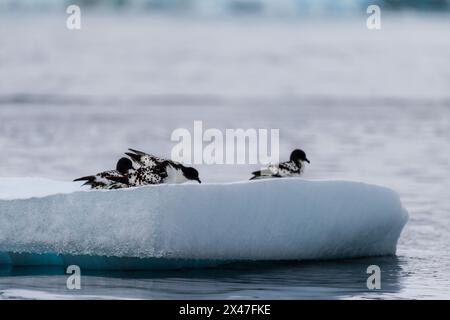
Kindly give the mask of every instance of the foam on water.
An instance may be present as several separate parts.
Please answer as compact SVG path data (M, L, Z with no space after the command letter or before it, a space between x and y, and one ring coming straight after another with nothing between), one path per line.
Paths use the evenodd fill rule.
M5 252L0 258L2 263L22 264L68 264L80 261L84 266L126 268L155 266L159 268L170 267L184 265L178 261L185 261L187 266L195 266L235 260L291 260L344 258L395 254L397 241L407 220L407 212L403 209L397 194L386 188L361 183L340 181L308 181L300 179L290 179L220 184L209 184L163 185L111 191L84 191L62 194L54 188L58 182L48 181L48 189L44 180L28 180L23 178L16 181L23 186L17 189L17 200L11 191L4 192L14 179L0 180L0 251ZM41 184L38 191L23 191L37 181ZM60 190L67 192L76 185L63 182ZM93 255L97 261L89 261Z

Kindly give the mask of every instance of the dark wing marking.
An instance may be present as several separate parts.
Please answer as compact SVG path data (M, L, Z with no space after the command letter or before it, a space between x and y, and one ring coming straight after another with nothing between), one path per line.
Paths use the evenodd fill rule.
M298 165L291 161L286 162L281 163L277 166L279 167L279 174L283 176L288 176L294 174L300 174L301 172L301 167L298 166Z
M136 154L137 155L143 156L148 154L147 153L140 151L130 148L128 150Z
M132 160L140 166L148 167L150 168L154 168L154 167L164 163L166 160L155 156L150 154L145 153L141 151L133 149L127 149L132 152L126 152L125 154L129 156Z
M106 176L105 178L112 181L113 182L122 183L120 184L128 185L129 183L129 178L127 176L123 175L121 176Z
M268 165L270 166L266 169L261 170L253 172L252 173L253 177L249 179L252 180L260 178L280 177L282 176L279 174L279 170L278 166L272 165Z
M301 166L300 168L293 162L289 161L287 162L283 162L276 165L269 165L267 169L252 172L253 176L250 180L257 179L257 178L270 177L279 178L292 175L295 174L300 174L301 172Z
M261 171L255 171L251 173L253 174L252 175L256 176L260 176L261 175Z
M130 157L133 161L139 163L140 165L141 161L141 156L137 154L128 152L125 152L126 155Z

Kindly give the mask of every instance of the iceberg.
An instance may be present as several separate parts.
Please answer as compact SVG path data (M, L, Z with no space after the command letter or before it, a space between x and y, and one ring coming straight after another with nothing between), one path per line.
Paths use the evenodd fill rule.
M158 185L116 190L81 190L79 184L35 178L1 178L0 183L0 264L25 265L65 265L76 264L83 268L102 269L156 269L209 266L238 261L333 259L388 255L395 255L397 242L408 217L396 192L384 187L349 181L309 181L298 178L276 179L227 183L168 185Z

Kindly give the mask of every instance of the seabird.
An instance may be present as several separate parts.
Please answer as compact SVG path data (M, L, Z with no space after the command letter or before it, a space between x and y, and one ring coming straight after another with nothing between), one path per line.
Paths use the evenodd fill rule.
M127 174L133 170L133 164L131 160L127 158L123 157L118 161L116 166L116 170L110 170L98 173L94 175L82 177L74 180L75 181L87 181L82 185L90 185L92 189L116 189L129 187L127 185L110 179L112 177L120 177Z
M295 149L290 156L290 160L285 162L280 163L275 165L269 165L267 169L252 172L253 176L249 179L251 180L255 179L272 178L291 177L295 176L299 176L303 173L305 164L304 162L310 163L310 161L308 160L304 151L299 149Z

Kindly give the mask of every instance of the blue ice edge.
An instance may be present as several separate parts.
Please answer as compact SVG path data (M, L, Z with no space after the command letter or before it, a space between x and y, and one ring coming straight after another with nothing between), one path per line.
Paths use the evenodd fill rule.
M280 179L213 184L164 185L108 191L79 191L79 186L72 183L23 178L12 181L0 179L0 263L16 266L64 266L75 264L85 269L136 270L150 270L216 266L234 262L296 260L325 260L394 255L401 232L408 219L408 213L403 207L397 193L387 188L358 182L344 181L309 181L301 179Z
M146 258L130 257L112 257L102 256L80 255L64 255L49 253L38 254L34 253L26 253L0 252L0 265L11 265L17 267L32 267L51 266L66 267L70 265L78 265L81 269L94 270L167 270L187 268L200 268L215 267L232 263L239 261L237 260L191 259Z

